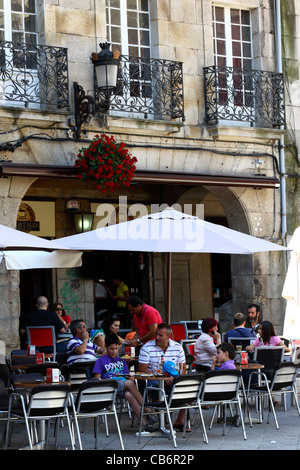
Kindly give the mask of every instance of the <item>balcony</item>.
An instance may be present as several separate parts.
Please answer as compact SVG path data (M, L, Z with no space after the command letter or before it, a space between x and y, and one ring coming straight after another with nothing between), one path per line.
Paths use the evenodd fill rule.
M283 75L278 73L219 66L204 67L205 107L205 119L208 124L221 124L226 125L233 123L246 126L268 128L278 128L285 127L284 86Z
M45 110L50 112L54 112L58 110L69 110L68 70L67 49L49 46L27 44L14 42L0 41L0 106L9 106L17 107L24 106L25 108Z
M169 120L180 118L184 121L183 77L182 68L182 63L160 59L134 57L121 55L117 86L115 93L110 98L110 110L109 114L115 116L129 116L153 119ZM100 103L106 100L105 95L100 92L95 85L96 102Z

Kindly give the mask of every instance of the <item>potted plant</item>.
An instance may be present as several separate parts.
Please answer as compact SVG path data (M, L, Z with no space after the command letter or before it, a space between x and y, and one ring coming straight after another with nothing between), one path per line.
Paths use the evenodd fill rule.
M78 169L77 177L83 181L88 181L94 184L99 191L104 192L112 192L121 186L129 186L135 171L137 159L131 155L123 142L118 143L113 136L109 136L105 134L96 135L88 147L81 149L74 167Z

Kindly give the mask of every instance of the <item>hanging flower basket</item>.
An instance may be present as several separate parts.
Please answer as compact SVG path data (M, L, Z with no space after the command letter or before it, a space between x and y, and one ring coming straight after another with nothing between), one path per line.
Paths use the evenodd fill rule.
M77 177L83 181L88 181L94 184L99 191L104 192L112 192L121 186L129 186L135 170L137 159L131 155L126 147L124 142L117 143L114 137L103 134L100 136L96 134L89 147L81 149L77 156L78 158L75 162L75 166L78 170Z

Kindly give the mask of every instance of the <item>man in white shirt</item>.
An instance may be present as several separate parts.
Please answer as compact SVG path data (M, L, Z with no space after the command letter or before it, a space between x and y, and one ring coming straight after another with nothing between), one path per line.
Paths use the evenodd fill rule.
M160 323L157 328L155 339L149 341L140 349L138 371L146 373L159 369L161 362L171 361L177 364L180 364L184 374L186 373L186 360L183 348L180 343L176 342L171 339L172 331L171 327L166 323Z
M139 355L139 361L138 370L139 372L148 373L152 371L157 371L160 367L163 358L163 362L171 361L177 364L179 364L183 374L186 374L186 360L183 348L180 343L171 340L172 330L171 326L166 323L160 323L157 327L155 339L148 341L141 349ZM183 431L185 409L180 411L173 427L179 431ZM166 386L171 385L173 379L165 381ZM189 427L185 431L190 432Z

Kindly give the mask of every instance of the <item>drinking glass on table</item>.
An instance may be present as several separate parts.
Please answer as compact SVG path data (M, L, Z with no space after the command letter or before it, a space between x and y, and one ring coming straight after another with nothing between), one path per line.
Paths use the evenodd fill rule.
M150 370L151 368L151 373L154 375L158 375L156 374L163 372L159 369L161 369L160 365L160 361L156 362L151 363Z

